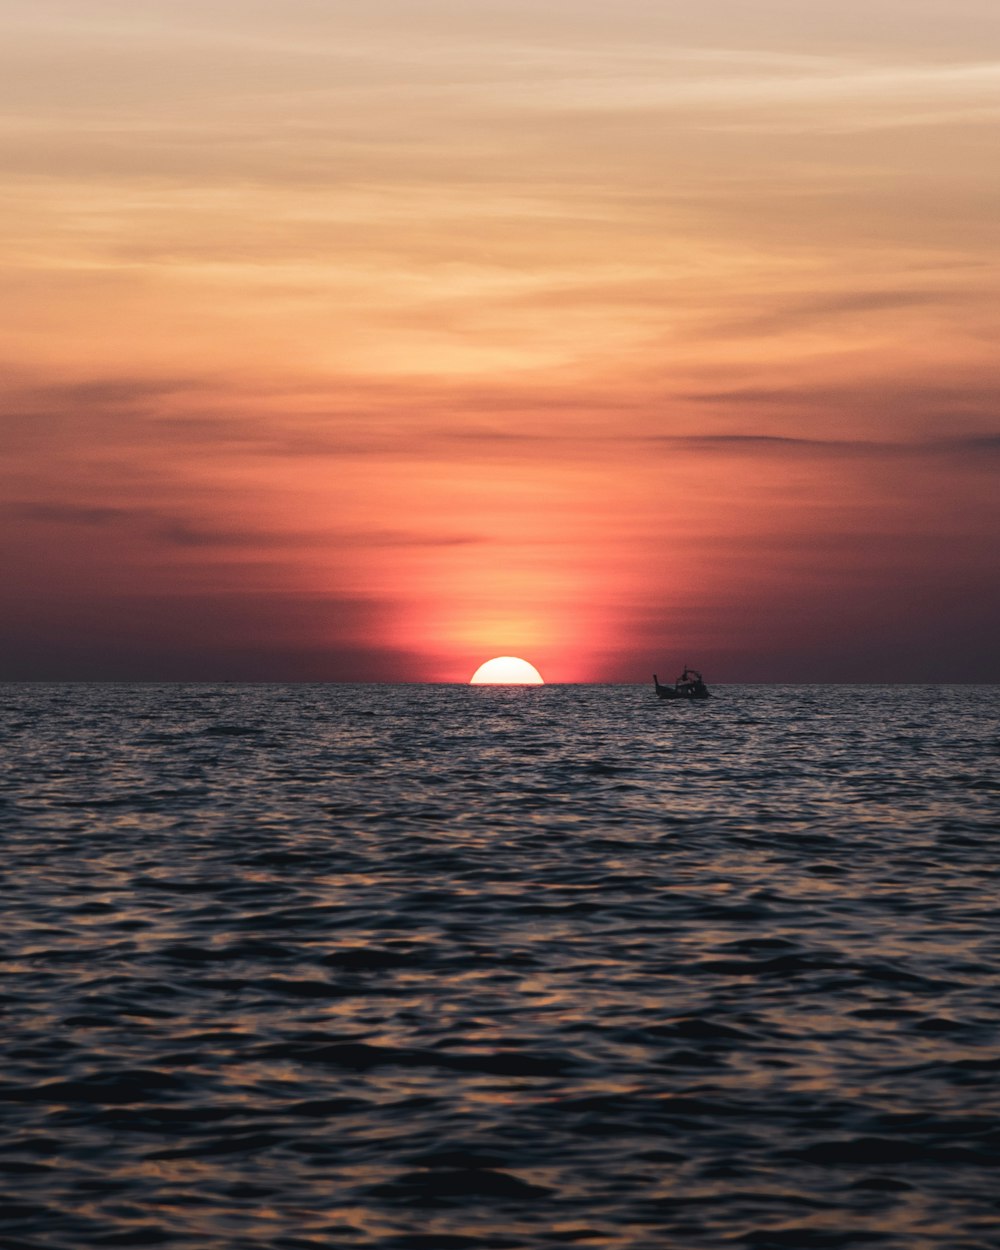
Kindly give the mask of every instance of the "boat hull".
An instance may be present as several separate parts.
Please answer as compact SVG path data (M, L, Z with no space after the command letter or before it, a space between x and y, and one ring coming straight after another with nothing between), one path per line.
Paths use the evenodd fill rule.
M710 697L710 692L701 680L689 682L678 682L674 686L662 685L654 674L655 691L658 698L677 701L700 701Z

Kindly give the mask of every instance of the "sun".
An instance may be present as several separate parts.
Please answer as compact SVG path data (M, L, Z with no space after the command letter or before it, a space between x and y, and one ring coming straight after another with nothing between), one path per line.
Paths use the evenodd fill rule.
M478 668L470 680L470 684L503 685L537 685L544 684L543 678L535 667L523 659L509 656L501 656L487 661Z

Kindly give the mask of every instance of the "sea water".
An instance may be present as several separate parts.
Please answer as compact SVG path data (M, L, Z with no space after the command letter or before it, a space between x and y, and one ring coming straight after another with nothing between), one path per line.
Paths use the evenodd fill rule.
M3 858L0 1184L3 1250L162 1246L194 1250L649 1248L980 1250L1000 1245L1000 919L1000 687L721 686L707 703L658 702L650 686L68 685L6 685L0 703Z

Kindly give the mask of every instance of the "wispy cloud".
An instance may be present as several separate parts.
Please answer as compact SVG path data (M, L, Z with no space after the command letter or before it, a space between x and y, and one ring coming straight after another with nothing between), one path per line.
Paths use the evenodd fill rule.
M80 504L40 501L24 501L2 505L0 513L14 521L110 531L128 531L162 546L181 548L241 548L264 551L276 548L301 550L313 547L361 547L371 549L441 548L471 546L485 541L482 534L386 528L376 525L368 529L329 528L325 530L265 529L258 524L249 524L244 527L220 526L191 515L172 514L153 508Z
M51 523L89 527L104 527L119 524L134 519L135 511L127 508L92 505L78 505L56 502L29 502L6 504L3 510L10 518L43 523Z
M301 545L304 536L288 532L266 531L252 526L233 528L201 523L194 518L170 514L156 508L79 504L39 501L27 501L9 504L3 509L10 518L27 522L130 532L163 545L185 548L210 547L243 547L255 549Z
M129 377L115 376L57 384L26 387L20 394L21 401L37 405L43 409L55 406L62 409L84 411L125 406L135 407L147 401L212 389L213 383L209 379L173 375L155 378L141 376Z
M790 453L802 457L843 457L888 460L937 459L966 460L972 465L979 456L991 458L1000 452L1000 434L972 435L950 438L937 438L909 441L879 441L871 439L846 439L814 438L768 434L736 433L730 434L649 436L650 440L677 451L737 454L763 457Z
M896 290L848 290L807 298L796 298L786 302L771 294L768 300L769 306L743 319L723 319L713 322L713 329L719 334L772 334L806 329L838 319L852 317L866 317L870 314L894 313L908 308L925 309L929 307L967 303L976 296L967 290L945 289L900 289Z

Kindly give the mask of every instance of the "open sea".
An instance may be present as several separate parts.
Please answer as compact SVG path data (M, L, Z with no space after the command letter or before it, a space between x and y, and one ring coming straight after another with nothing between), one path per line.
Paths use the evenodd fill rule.
M1000 686L721 686L705 704L657 701L650 686L465 687L461 686L16 684L0 687L0 968L0 1248L7 1250L166 1246L184 1250L530 1250L560 1246L607 1250L997 1250L1000 1238Z

